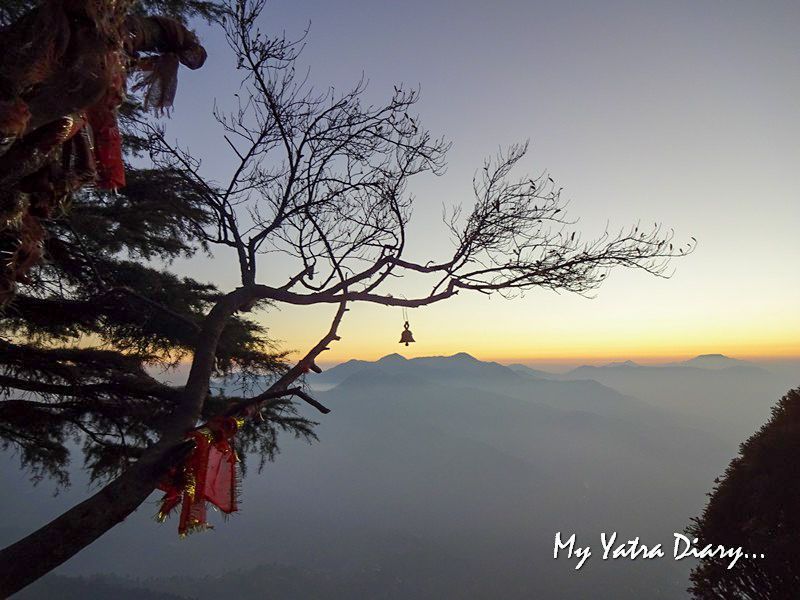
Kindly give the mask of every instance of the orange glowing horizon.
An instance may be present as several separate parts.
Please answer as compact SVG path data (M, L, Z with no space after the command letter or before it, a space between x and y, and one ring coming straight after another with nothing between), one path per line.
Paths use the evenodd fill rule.
M708 351L642 354L578 354L513 356L511 355L495 356L478 352L465 352L478 360L503 364L510 364L565 366L572 366L577 364L600 365L618 362L630 361L644 365L657 365L667 363L684 361L703 355L722 355L729 358L757 363L784 362L800 362L800 351L789 349L785 352L743 353L733 353ZM404 348L383 353L318 361L320 365L328 368L352 360L376 361L389 354L399 354L407 359L437 356L453 356L461 351L424 353L412 352Z

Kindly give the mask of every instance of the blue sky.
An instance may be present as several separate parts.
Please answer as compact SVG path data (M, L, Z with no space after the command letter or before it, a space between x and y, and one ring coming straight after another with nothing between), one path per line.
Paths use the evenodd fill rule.
M279 0L269 3L262 27L291 37L312 24L302 59L319 88L346 88L363 74L370 80L368 96L378 101L389 97L393 84L402 82L423 89L419 109L424 125L454 142L444 178L421 178L411 186L416 201L409 239L412 258L446 257L450 246L440 221L442 203L470 202L471 176L484 157L513 142L530 139L533 147L524 167L534 175L546 170L560 183L582 230L590 234L636 222L664 221L686 239L695 235L701 244L695 254L676 263L674 278L664 281L636 272L615 272L594 300L537 291L512 301L463 296L442 305L411 311L412 328L418 341L410 356L467 351L483 359L651 358L713 352L745 356L800 356L800 283L796 271L800 258L800 168L800 35L800 4L787 2L550 2L293 2ZM167 133L204 159L204 174L223 181L232 160L209 113L215 100L224 108L239 82L221 32L198 25L211 59L199 72L182 71L178 99ZM356 305L342 327L343 339L329 354L330 361L353 356L373 358L396 350L402 319L399 309ZM284 307L262 315L276 337L298 351L314 343L327 326L331 310ZM213 258L179 262L178 270L228 289L238 284L230 258L222 252ZM413 294L415 282L398 282L392 292ZM280 264L262 266L262 274L281 270Z

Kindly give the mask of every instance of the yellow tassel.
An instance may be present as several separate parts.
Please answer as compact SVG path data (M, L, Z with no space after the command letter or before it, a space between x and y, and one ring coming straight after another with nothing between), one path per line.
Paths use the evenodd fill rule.
M193 501L196 491L196 480L193 474L186 474L186 482L183 489L184 493Z
M198 430L198 434L199 433L204 436L209 443L213 443L214 440L214 436L211 430L205 427L202 428Z

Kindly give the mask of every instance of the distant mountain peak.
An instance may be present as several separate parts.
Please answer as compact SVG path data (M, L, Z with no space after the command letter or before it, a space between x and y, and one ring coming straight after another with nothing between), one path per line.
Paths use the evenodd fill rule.
M480 363L484 362L465 352L460 352L449 356L442 355L419 357L411 360L421 363L455 363L459 362Z
M686 361L688 363L713 362L730 363L732 364L744 362L719 353L712 353L708 354L702 354L695 357Z
M403 356L398 353L391 353L381 358L376 362L380 363L397 362L403 362L408 360Z
M639 364L631 360L627 360L620 362L613 362L604 366L608 367L639 367Z
M702 354L685 361L676 363L671 363L666 366L683 366L714 370L735 367L755 367L755 365L746 361L729 357L723 354L717 353L710 353L708 354Z

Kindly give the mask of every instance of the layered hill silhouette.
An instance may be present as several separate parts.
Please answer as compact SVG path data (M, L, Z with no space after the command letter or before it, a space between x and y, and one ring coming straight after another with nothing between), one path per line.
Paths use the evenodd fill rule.
M522 372L495 362L481 361L466 353L460 353L450 356L441 356L407 359L398 354L391 354L373 362L353 360L338 365L319 375L310 376L309 382L312 387L319 386L323 388L360 381L425 383L458 388L470 388L526 400L533 400L537 403L564 410L585 410L593 413L634 418L645 417L659 411L654 407L637 399L627 396L600 383L589 379L577 381L563 381L551 373L549 377L537 376L535 372Z
M770 408L785 391L798 382L774 374L754 364L717 354L700 355L687 361L657 366L643 366L630 361L602 366L581 366L562 375L558 379L572 381L589 379L674 413L681 421L732 441L744 439L769 418Z
M518 364L506 366L493 362L481 361L465 353L453 355L407 359L398 354L391 354L376 361L351 360L336 366L324 373L310 378L311 385L326 388L340 384L355 374L371 373L376 376L390 375L463 387L470 386L519 398L534 399L540 403L564 409L586 410L603 414L624 414L627 419L647 418L655 413L688 427L701 429L712 435L735 441L743 439L769 417L769 409L784 391L796 383L751 363L717 354L705 354L682 362L646 367L631 361L617 362L602 366L582 366L559 375Z

